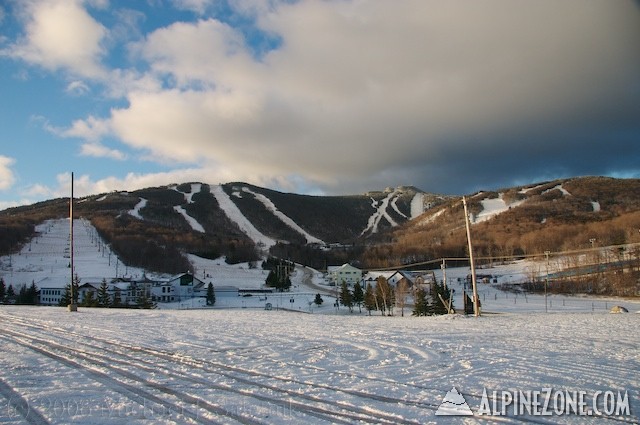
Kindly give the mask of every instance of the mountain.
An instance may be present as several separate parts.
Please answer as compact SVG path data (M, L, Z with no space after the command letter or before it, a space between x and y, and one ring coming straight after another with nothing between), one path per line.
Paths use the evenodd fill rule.
M239 182L217 185L192 182L125 192L115 192L75 199L74 216L87 218L126 264L163 272L180 272L191 268L184 253L193 253L206 258L226 257L228 262L258 261L268 254L297 261L315 267L353 262L365 268L405 265L443 258L461 258L467 255L462 197L430 194L413 187L388 188L384 190L349 196L312 196L281 192ZM466 197L471 218L474 252L478 258L510 257L599 246L640 242L640 180L596 177L585 177L551 181L488 192L480 192ZM14 252L34 234L36 225L47 219L68 216L68 199L55 199L31 205L0 211L0 254Z
M640 243L640 179L619 179L600 177L582 177L538 183L533 185L513 187L491 192L480 192L466 197L470 216L474 255L482 262L529 255L542 255L545 251L560 252L634 243ZM466 258L468 254L462 197L453 197L426 211L423 215L391 230L391 243L377 245L367 250L362 259L365 264L374 264L378 266L417 263L442 258Z
M280 192L239 182L220 185L210 185L202 183L187 183L127 192L115 192L77 199L74 204L74 216L83 217L91 221L100 234L127 264L165 272L183 271L189 268L184 253L194 253L207 258L216 258L223 255L231 262L259 260L271 249L281 255L292 247L320 252L326 260L329 256L326 246L346 246L361 245L387 229L398 226L420 215L427 205L431 205L444 198L428 194L412 187L402 187L352 196L311 196ZM58 199L0 212L0 227L3 237L2 254L14 250L34 233L35 225L46 219L68 216L68 199ZM348 261L348 256L342 255L341 261Z

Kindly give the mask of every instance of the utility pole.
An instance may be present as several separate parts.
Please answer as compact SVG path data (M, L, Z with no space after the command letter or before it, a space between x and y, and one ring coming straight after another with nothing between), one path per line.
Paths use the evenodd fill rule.
M473 252L471 236L469 218L466 199L463 195L463 202L465 217L465 221L468 243L469 257L471 270L473 294L474 314L478 318L480 315L479 300L477 290L477 285L475 267L473 256Z
M69 214L70 216L70 278L71 276L70 285L70 303L68 306L68 312L77 312L77 306L75 302L74 293L74 233L73 212L73 208L74 196L73 192L74 186L74 175L72 171L71 176L71 190Z
M546 261L546 271L545 292L545 310L546 314L548 312L547 295L547 290L549 282L549 259L550 251L546 250L548 251L545 251Z
M442 269L443 281L445 289L448 289L447 281L446 276L446 261L443 257L442 261L441 268Z

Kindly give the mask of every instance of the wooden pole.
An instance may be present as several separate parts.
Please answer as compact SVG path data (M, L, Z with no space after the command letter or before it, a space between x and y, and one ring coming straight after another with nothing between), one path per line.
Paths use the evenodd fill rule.
M474 314L476 317L480 316L479 299L478 300L477 285L475 267L473 255L472 241L471 238L469 218L466 199L463 195L463 202L465 217L465 221L468 244L469 255L471 271L472 279L473 299L472 299L474 307Z
M73 213L73 204L74 196L73 192L74 180L74 175L72 171L71 176L71 192L69 213L70 219L70 275L71 279L70 284L70 303L68 306L68 311L73 312L77 312L77 306L75 302L74 295L74 236Z

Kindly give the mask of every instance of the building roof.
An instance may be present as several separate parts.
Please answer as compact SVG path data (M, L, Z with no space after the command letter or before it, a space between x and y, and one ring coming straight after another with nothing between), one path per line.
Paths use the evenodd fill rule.
M354 270L360 271L361 269L358 268L347 263L344 264L339 266L329 266L327 267L327 271L331 273L334 272L340 272L340 271L349 269Z

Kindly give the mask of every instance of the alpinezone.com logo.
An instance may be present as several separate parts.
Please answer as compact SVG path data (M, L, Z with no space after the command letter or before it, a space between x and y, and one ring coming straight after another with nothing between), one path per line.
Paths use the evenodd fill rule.
M628 390L612 390L591 392L574 390L555 390L551 388L542 388L538 390L488 390L484 387L480 403L476 409L471 409L464 396L453 386L446 394L435 414L439 416L445 415L454 416L472 415L485 416L560 416L567 415L590 416L631 416Z

